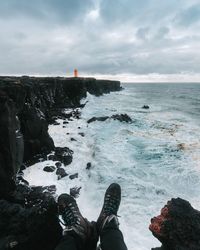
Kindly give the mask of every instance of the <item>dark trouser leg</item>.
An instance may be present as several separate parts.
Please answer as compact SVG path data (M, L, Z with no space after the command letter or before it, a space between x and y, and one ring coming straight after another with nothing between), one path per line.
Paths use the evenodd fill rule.
M79 236L76 235L72 233L70 233L64 236L63 237L58 245L55 250L83 250L83 245L84 245L82 241L79 237Z
M116 225L111 221L108 225L107 224L100 235L101 246L102 250L127 250L122 233Z

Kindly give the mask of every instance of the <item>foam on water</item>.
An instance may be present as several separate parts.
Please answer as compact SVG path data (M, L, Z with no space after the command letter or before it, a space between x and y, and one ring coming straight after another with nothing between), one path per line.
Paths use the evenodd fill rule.
M82 110L81 119L72 121L63 128L62 120L57 120L61 125L49 126L49 131L54 140L56 146L67 146L74 151L73 162L65 168L68 174L79 173L79 178L72 180L66 177L58 181L55 173L47 173L42 170L44 166L55 164L51 161L38 163L25 170L25 178L33 185L50 185L55 184L57 188L57 194L68 192L71 187L78 186L82 187L80 196L77 201L84 216L91 220L96 220L101 209L103 201L104 193L109 184L116 181L122 186L122 201L119 212L120 217L120 227L123 233L129 250L146 250L159 245L158 241L153 237L148 229L150 218L157 214L167 201L173 197L179 197L189 200L196 208L200 209L200 194L199 190L200 178L200 163L199 155L200 151L199 138L200 131L197 117L190 115L189 109L181 111L180 103L176 99L167 101L161 97L158 88L153 89L155 95L149 95L145 88L139 89L136 84L120 92L113 93L99 97L95 97L88 94L86 107ZM113 115L117 113L126 113L134 120L132 124L121 123L110 119L103 122L94 122L87 125L87 120L95 116ZM150 110L140 109L145 104L150 104ZM91 170L86 170L86 166L89 161L92 165ZM170 87L166 87L167 93L171 93ZM78 133L85 133L84 138ZM71 137L77 140L71 142ZM177 94L177 99L181 96Z

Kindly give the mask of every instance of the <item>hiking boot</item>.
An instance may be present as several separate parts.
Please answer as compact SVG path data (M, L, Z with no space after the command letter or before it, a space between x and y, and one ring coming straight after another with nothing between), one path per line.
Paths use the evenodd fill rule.
M117 214L119 207L121 199L121 188L119 184L113 183L107 188L104 198L104 203L101 212L97 221L97 227L98 233L101 233L102 230L105 226L106 225L112 221L112 223L114 223L118 228L119 222L118 224Z
M65 227L64 231L63 229L63 235L67 234L67 232L72 231L73 231L79 235L84 240L89 237L90 231L90 223L84 218L83 217L80 212L76 202L74 198L71 196L67 194L61 194L58 198L58 211L61 216L64 223L62 223Z

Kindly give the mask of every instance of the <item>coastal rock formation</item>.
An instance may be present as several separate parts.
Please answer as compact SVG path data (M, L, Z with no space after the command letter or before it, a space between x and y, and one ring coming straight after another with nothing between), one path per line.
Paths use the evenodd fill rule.
M14 177L16 174L17 170L17 166L16 161L17 163L16 134L16 111L14 103L8 96L5 91L0 91L0 146L0 197L6 197L11 190L14 190L15 186L14 181Z
M167 202L167 203L161 211L160 215L151 219L151 223L149 228L153 234L162 244L162 248L154 248L154 250L158 249L163 250L200 250L200 211L195 210L190 204L189 202L179 198L176 199L173 199Z
M44 156L48 153L55 149L53 141L48 132L48 124L55 122L55 119L60 118L70 119L70 117L79 117L80 113L76 110L70 114L66 114L62 109L71 107L72 108L83 107L84 105L80 104L80 100L87 95L88 92L97 96L112 91L117 91L121 89L120 82L116 81L98 80L91 78L72 78L50 77L32 77L24 76L22 77L0 77L0 138L1 142L0 153L0 198L12 191L15 187L14 180L20 164L18 159L23 157L23 161L29 164L34 163L34 158L37 159ZM23 135L24 151L24 158L21 144L21 150L17 149L18 140L16 142L17 118L15 117L19 117L20 130ZM66 155L62 155L62 162L66 165L70 164L72 160L72 156ZM57 160L60 160L60 154L55 153Z
M56 175L58 175L58 180L59 180L64 177L68 175L65 170L66 169L60 168L59 167L56 171Z
M31 188L27 186L23 185L19 185L16 190L15 200L0 200L0 243L1 249L6 249L2 246L15 240L19 246L13 249L28 250L53 250L58 243L62 235L62 229L59 224L59 220L57 216L57 209L55 201L48 190L54 191L54 186L46 187L41 187ZM16 199L18 196L18 200Z
M143 105L142 109L148 109L151 108L147 105Z
M50 154L48 157L49 160L56 161L60 162L60 165L62 162L65 166L70 164L72 161L73 157L72 154L73 156L73 151L66 147L55 147L55 151L54 154Z
M56 168L55 166L47 166L43 168L43 171L48 172L54 172Z
M58 220L56 203L54 198L56 186L42 187L30 187L28 182L23 179L23 171L24 167L23 162L29 165L42 158L43 160L47 159L47 153L55 151L48 156L56 163L56 167L52 166L47 167L43 170L53 171L57 168L56 173L59 179L68 175L62 167L61 169L62 164L69 165L72 161L72 157L73 151L68 148L63 148L55 147L52 139L48 133L48 124L55 122L57 118L66 119L63 124L67 124L71 118L79 119L80 113L77 107L82 108L85 104L80 104L80 100L89 93L98 96L102 94L120 90L120 82L110 81L101 81L91 78L78 78L26 77L0 77L0 185L0 248L3 249L11 243L18 249L18 244L21 250L53 250L58 243L62 235L62 229ZM78 196L80 188L75 188L72 192L74 196ZM67 113L63 112L65 108L74 108L74 111ZM77 178L79 173L70 176L70 179Z
M131 123L132 121L132 119L126 114L115 114L117 115L113 115L109 117L110 116L97 117L93 117L87 121L87 123L91 123L97 121L106 121L108 119L119 120L117 121Z

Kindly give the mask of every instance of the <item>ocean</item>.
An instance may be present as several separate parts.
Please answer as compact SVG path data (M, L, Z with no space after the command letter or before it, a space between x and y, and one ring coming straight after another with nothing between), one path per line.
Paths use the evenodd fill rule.
M53 138L56 146L66 146L74 151L72 164L65 167L67 173L71 174L78 173L78 178L70 180L68 176L58 181L55 173L48 173L43 171L44 166L56 164L50 160L35 164L25 170L25 178L33 185L50 185L55 184L57 188L57 195L64 192L68 192L71 187L81 187L80 195L77 202L83 215L90 220L96 220L102 207L105 190L112 182L120 183L122 190L122 199L119 211L120 228L122 231L129 250L148 250L161 244L152 235L148 228L151 218L159 214L162 207L172 198L180 197L189 201L195 208L200 210L200 117L200 84L186 83L181 84L165 83L137 83L123 84L123 91L115 92L98 97L88 94L86 99L81 100L87 105L81 110L81 119L73 119L63 129L63 121L58 119L59 125L49 125L49 133ZM109 119L103 122L98 121L88 124L87 120L95 116L108 116L125 113L132 117L133 123L127 123ZM92 167L88 171L86 167L89 161ZM149 105L150 109L142 109L143 105ZM71 138L76 139L71 142Z

